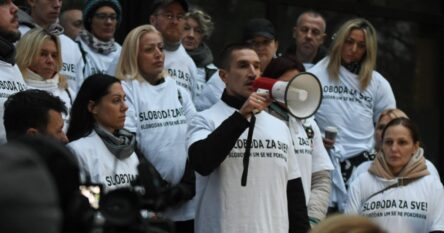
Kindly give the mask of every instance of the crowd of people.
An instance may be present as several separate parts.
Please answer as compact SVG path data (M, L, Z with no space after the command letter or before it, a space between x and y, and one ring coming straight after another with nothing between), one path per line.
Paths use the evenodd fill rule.
M86 0L83 7L66 7L62 13L62 0L28 0L28 8L19 9L12 0L2 0L0 4L0 113L3 120L0 129L0 184L6 189L0 192L0 232L86 233L98 226L106 230L111 224L99 214L112 208L95 210L79 190L79 185L99 185L103 196L121 190L132 190L142 196L127 196L141 208L137 217L149 222L164 219L172 222L172 231L180 233L213 233L382 232L444 233L444 189L435 166L428 160L413 119L396 107L396 101L389 81L376 71L377 31L368 19L352 18L343 23L336 32L328 51L322 46L326 37L326 21L320 13L310 10L299 15L293 29L294 43L280 56L278 36L271 21L264 18L254 18L242 25L242 40L227 44L215 65L213 53L207 42L216 27L209 14L184 0L153 0L146 23L131 30L121 45L114 40L124 9L117 0ZM320 85L320 101L309 116L301 118L295 116L289 103L276 101L270 93L256 91L256 80L261 77L288 83L303 74L311 74ZM118 216L112 221L121 223L112 232L140 232L141 222L124 222L125 216ZM154 210L150 192L165 196L165 208ZM337 128L335 138L326 136L328 128ZM16 220L18 215L26 216L28 225ZM143 183L143 191L134 187Z

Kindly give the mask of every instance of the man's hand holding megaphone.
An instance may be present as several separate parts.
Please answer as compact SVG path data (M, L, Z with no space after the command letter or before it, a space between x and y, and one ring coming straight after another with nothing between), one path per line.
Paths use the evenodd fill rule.
M240 107L239 113L248 119L251 115L259 112L267 108L273 101L273 100L270 95L266 93L262 93L252 92L241 108Z

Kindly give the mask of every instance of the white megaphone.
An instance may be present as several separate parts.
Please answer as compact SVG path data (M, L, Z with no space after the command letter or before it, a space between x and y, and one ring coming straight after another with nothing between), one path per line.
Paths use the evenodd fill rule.
M267 90L272 98L277 101L284 104L287 108L289 113L293 116L299 119L304 119L310 117L316 112L320 105L322 100L322 90L320 82L314 74L306 72L302 72L297 75L287 82L264 77L257 78L253 83L253 87L256 89L263 89Z

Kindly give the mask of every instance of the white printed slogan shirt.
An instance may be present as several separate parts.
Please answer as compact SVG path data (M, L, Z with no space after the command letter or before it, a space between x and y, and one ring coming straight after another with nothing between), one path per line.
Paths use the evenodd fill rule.
M442 183L434 176L428 175L404 186L391 188L370 198L371 195L394 183L398 183L396 179L392 180L388 180L372 175L368 171L359 176L351 185L349 191L349 196L345 212L349 214L359 214L371 218L390 233L396 233L400 232L407 233L425 233L444 230L444 189Z

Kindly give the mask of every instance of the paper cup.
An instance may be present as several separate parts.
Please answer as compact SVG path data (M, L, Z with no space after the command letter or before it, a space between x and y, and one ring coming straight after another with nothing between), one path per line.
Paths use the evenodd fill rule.
M329 139L334 141L337 135L338 131L336 127L332 126L329 126L325 128L325 138Z

